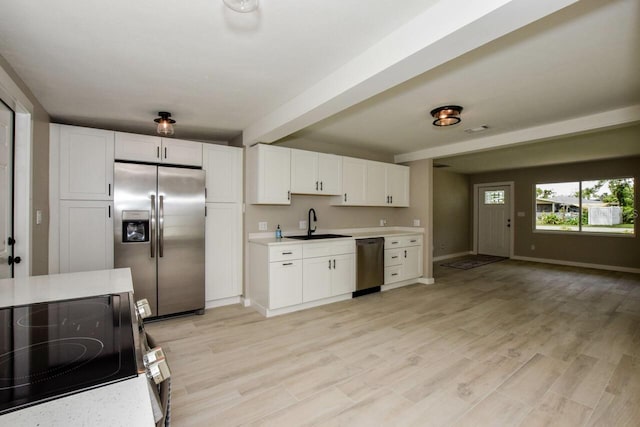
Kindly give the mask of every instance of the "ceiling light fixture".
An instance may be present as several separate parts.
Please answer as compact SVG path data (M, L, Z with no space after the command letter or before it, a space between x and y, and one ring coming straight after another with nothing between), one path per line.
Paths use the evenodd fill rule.
M171 113L167 112L158 112L159 117L153 120L158 123L157 128L157 133L163 136L171 136L174 134L174 130L173 125L177 122L169 117L171 117Z
M431 114L435 120L433 121L433 125L442 127L454 125L461 122L460 113L464 109L460 106L451 105L453 106L447 106L439 107L431 111Z
M259 0L223 0L224 4L231 9L237 12L244 13L248 13L254 11L258 8L258 4Z

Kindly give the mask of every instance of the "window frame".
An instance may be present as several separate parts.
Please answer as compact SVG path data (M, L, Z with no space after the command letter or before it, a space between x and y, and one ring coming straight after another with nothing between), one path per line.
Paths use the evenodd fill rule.
M633 179L634 197L634 211L638 212L635 196L637 181L636 176L623 176L603 178L584 178L576 180L535 182L533 185L533 205L532 209L533 213L532 230L533 233L548 234L574 235L589 236L613 237L634 238L637 236L637 232L638 216L634 222L631 233L609 232L604 232L584 231L581 218L583 206L582 202L583 182L595 181L606 180L604 181L627 179ZM537 187L541 185L569 183L574 183L578 182L578 189L580 196L578 198L579 206L578 204L579 213L578 230L553 230L537 229Z

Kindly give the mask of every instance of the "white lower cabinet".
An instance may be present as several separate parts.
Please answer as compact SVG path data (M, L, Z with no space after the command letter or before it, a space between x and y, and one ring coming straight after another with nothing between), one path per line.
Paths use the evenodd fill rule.
M92 201L62 200L60 204L60 226L59 257L60 273L66 273L86 271L113 269L113 255L114 241L112 209L112 201Z
M385 261L384 278L384 283L389 284L421 277L423 273L422 257L423 249L423 239L421 235L412 235L392 238L385 238L384 263Z
M355 239L332 242L312 243L269 246L253 243L249 247L250 267L248 289L251 303L261 307L260 311L269 316L269 311L316 301L336 297L351 297L350 293L355 291ZM326 302L336 301L335 298Z
M303 302L308 302L352 292L355 291L355 254L343 254L331 256L306 259L303 260Z
M331 269L332 257L320 257L303 260L303 277L302 290L303 302L313 301L331 296L331 285L332 271Z
M303 271L301 260L284 261L272 262L269 266L269 309L276 309L302 303L303 301L302 278Z
M206 203L205 266L205 289L206 301L210 301L242 296L242 205L238 203Z

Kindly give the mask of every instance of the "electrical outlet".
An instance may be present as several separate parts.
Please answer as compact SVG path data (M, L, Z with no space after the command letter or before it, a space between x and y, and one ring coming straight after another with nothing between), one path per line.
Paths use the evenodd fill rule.
M386 226L387 222L387 220L385 219L380 219L379 224L379 225L383 227L384 226Z
M415 227L419 227L420 225L420 220L418 219L414 219L413 222L413 226Z
M42 210L36 210L36 224L38 225L42 223Z
M530 247L533 252L535 250L535 246L533 243Z
M258 226L259 231L267 231L268 229L268 223L266 222L260 222L259 221Z
M307 221L305 220L300 220L299 223L299 229L303 230L307 229Z

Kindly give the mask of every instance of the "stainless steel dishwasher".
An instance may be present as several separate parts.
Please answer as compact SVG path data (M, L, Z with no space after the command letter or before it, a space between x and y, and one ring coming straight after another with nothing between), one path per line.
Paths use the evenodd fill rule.
M380 237L378 238L372 238L356 239L357 272L356 283L356 291L352 294L355 297L379 291L384 282L384 238Z

